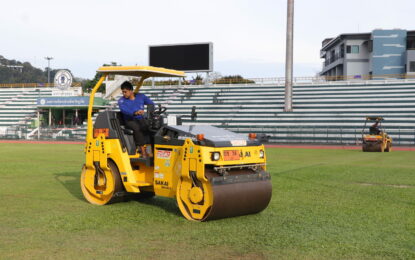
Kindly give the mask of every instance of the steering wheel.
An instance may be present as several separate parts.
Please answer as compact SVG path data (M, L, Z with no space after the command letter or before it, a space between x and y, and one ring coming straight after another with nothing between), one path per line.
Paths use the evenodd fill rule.
M158 110L153 111L153 115L156 115L157 116L162 114L165 113L166 109L167 111L167 107L161 107L161 105L158 109Z
M161 116L167 109L168 108L164 107L159 106L157 110L155 109L152 111L148 111L147 117L147 121L149 125L150 129L157 130L161 128L163 124L163 117Z

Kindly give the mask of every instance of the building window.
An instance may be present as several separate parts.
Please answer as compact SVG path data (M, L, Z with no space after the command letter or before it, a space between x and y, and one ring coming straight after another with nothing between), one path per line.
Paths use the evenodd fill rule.
M352 45L351 51L353 52L351 53L358 54L359 52L359 46L357 45Z
M407 49L415 49L415 39L412 37L408 37L407 42Z
M346 48L346 53L350 53L357 54L359 53L359 45L347 45Z
M330 55L330 63L334 62L335 60L335 50L331 50Z
M413 61L409 62L410 67L409 65L410 69L409 67L409 72L415 72L415 61Z

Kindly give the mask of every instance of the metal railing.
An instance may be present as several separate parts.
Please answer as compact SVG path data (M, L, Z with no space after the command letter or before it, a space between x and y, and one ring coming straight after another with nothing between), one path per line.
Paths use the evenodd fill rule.
M275 127L258 127L246 128L242 127L238 128L229 128L224 126L222 127L232 131L246 134L249 133L256 133L261 136L265 136L268 142L275 143L308 143L324 145L328 144L331 145L339 144L344 145L360 145L362 137L362 130L357 128L353 129L340 127L335 128L323 127L307 127L297 126ZM415 127L410 129L406 128L404 129L398 128L388 132L388 134L393 140L393 145L415 146Z
M77 141L81 141L85 140L86 128L82 126L73 125L48 127L37 127L22 125L7 127L4 131L0 132L0 139L37 140L60 140Z
M415 74L403 74L395 74L373 75L344 75L336 76L309 76L293 77L293 85L301 85L305 84L316 85L329 85L335 82L337 84L343 82L347 85L351 82L365 84L372 84L376 83L376 80L381 80L384 82L393 81L394 83L399 82L415 82ZM208 85L247 85L245 86L254 85L285 85L285 77L264 77L262 78L231 78L209 79ZM176 80L166 80L162 81L155 81L154 86L159 87L196 86L202 86L207 84L204 80L181 81L180 83ZM30 88L55 87L54 83L13 83L9 84L0 84L0 88ZM143 86L152 86L152 81L145 81ZM75 82L71 87L81 87L81 82Z
M225 124L220 127L243 134L256 133L265 141L272 143L306 143L326 145L328 144L339 145L361 145L362 129L354 129L338 127L337 128L321 127L301 127L296 126L276 127L263 126L257 127L250 127L230 128ZM54 140L81 141L85 141L86 126L44 127L40 127L40 135L37 128L32 128L28 126L18 126L9 128L0 134L0 139L40 140ZM388 131L389 136L393 138L393 145L398 146L415 146L415 127L413 128L399 128Z
M366 85L375 84L381 80L384 83L407 83L405 82L415 83L415 74L387 74L383 75L356 75L334 76L294 77L293 82L294 85L327 85L344 83L346 85L353 83ZM248 86L257 85L276 85L278 86L285 85L285 77L268 77L266 78L244 78L210 79L209 85L243 85ZM188 86L204 86L207 84L202 79L197 81L182 81L181 85L185 87ZM178 82L168 81L161 81L156 84L157 88L164 87L176 87ZM152 82L145 83L144 86L150 86Z
M324 65L327 66L332 63L333 63L338 60L344 58L344 53L336 53L332 56L331 56L324 61Z

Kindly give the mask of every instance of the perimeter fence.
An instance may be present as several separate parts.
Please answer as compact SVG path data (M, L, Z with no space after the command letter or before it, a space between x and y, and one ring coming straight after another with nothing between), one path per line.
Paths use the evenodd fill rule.
M268 143L307 144L326 145L361 145L362 130L358 129L341 127L304 127L300 126L296 127L291 126L281 127L260 126L256 127L233 128L223 127L227 129L241 134L256 133L261 142ZM60 126L52 127L31 128L27 126L23 126L9 127L0 133L0 139L25 140L48 140L57 141L61 140L68 141L85 141L86 127L73 125L73 126L68 125L64 127ZM415 127L408 128L402 128L398 127L387 131L388 135L393 138L393 145L400 146L415 146Z
M257 133L262 142L269 143L305 144L328 145L360 145L362 142L362 134L369 134L367 129L362 133L362 129L341 127L315 127L293 126L277 127L263 126L265 127L237 128L226 128L232 131L245 134L252 133ZM402 146L415 146L415 127L404 127L406 128L397 127L386 131L393 140L393 145Z
M74 125L69 125L65 126L44 127L36 128L32 128L28 126L16 126L8 127L0 132L0 139L17 140L44 140L57 141L61 140L70 141L85 141L86 129L87 128Z

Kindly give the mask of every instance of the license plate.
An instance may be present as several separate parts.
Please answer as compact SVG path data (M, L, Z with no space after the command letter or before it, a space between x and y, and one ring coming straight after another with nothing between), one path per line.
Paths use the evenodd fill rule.
M224 153L224 159L225 161L238 160L240 159L240 154L238 150L225 150Z

